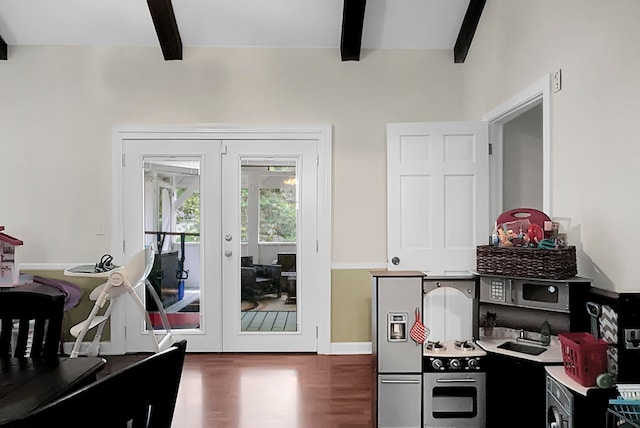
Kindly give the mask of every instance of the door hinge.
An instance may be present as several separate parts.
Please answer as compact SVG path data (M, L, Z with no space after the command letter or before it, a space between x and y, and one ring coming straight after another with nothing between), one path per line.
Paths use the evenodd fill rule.
M488 147L489 153L489 155L492 155L493 153L493 144L489 143Z
M122 165L123 167L127 166L125 164L125 155L126 154L122 153Z

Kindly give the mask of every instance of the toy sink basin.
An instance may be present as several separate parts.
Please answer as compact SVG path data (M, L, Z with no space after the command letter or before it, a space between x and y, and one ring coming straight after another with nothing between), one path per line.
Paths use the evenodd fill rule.
M531 355L540 355L548 349L546 348L518 343L510 341L508 341L497 346L497 348L526 354Z

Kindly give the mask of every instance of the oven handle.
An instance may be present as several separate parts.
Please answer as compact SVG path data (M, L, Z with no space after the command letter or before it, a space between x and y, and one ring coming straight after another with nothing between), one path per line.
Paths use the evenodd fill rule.
M419 384L422 382L419 380L381 380L381 383L394 384Z
M438 379L437 378L436 383L468 383L466 382L475 383L477 379L469 378L463 378L461 379Z

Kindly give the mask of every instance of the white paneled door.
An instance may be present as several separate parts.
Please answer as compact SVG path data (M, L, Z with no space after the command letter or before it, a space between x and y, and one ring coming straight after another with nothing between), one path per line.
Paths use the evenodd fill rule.
M388 269L393 270L419 270L431 275L453 275L466 274L475 269L475 256L476 246L486 243L491 230L489 218L488 127L487 122L428 122L424 123L395 123L387 125L387 161Z

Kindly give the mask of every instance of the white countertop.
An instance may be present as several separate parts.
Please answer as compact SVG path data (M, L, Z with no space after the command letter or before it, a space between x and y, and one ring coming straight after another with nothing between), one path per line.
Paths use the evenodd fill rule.
M491 337L483 336L476 342L479 346L488 352L510 356L525 360L547 364L555 364L563 362L561 346L560 342L557 336L551 336L551 342L549 346L545 346L527 342L518 342L524 345L534 346L547 348L547 350L538 355L532 355L498 348L498 346L507 341L515 341L519 334L519 330L505 328L495 327Z
M567 375L564 369L564 366L546 366L545 369L548 374L560 383L572 390L584 396L587 396L589 390L596 387L587 387L583 386L577 382Z

